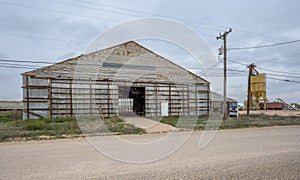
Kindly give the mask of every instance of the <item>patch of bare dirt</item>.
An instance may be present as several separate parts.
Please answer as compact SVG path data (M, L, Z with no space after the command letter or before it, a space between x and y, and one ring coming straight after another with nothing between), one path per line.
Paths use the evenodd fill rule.
M274 115L281 116L300 116L300 111L298 110L299 111L291 110L258 110L256 111L250 111L250 114L259 114L263 115L276 116ZM248 112L246 111L239 111L239 114L245 114Z

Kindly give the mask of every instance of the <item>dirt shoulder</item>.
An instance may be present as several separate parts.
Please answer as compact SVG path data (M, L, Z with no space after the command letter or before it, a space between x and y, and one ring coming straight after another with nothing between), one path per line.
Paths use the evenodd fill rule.
M299 116L300 118L300 111L290 110L259 110L255 111L250 111L250 114L255 115L260 115L277 116ZM248 112L246 111L239 111L239 114L245 114Z

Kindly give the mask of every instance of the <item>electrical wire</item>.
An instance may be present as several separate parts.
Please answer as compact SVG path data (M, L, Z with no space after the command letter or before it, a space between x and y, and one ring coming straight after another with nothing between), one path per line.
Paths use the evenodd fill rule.
M0 65L6 65L19 66L30 67L31 65L22 64L12 63L4 63L0 62ZM43 66L33 66L36 68L40 68Z
M119 20L104 18L79 14L67 12L56 10L38 7L28 5L13 3L4 1L0 1L0 3L8 5L30 8L40 10L53 12L82 17L95 19L104 20L108 20L112 21L119 22ZM102 6L104 6L121 10L124 10L133 12L146 14L165 18L170 18L174 19L174 17L169 16L165 16L157 14L140 11L129 9L111 6L103 4L97 3L96 3L89 1L78 0L76 1L85 2L91 4L96 4ZM192 23L195 25L200 25L201 27L206 26L211 27L215 27L212 29L216 29L220 31L220 27L222 32L225 28L228 29L226 26L214 25L206 23L195 21L188 19L179 18L178 20L181 20L187 22ZM50 0L44 0L47 1L63 4L80 7L110 12L112 13L116 13L125 15L136 16L136 15L125 13L113 11L102 9L84 6L76 4L67 3L58 1ZM236 29L236 30L244 33L251 34L251 32L249 32L242 30ZM214 35L204 34L201 35L216 37ZM258 36L263 36L256 33L252 33L253 35Z
M83 0L76 0L74 1L83 2L89 4L94 4L94 5L106 7L114 9L121 10L129 12L132 12L140 14L148 15L158 17L166 18L170 19L174 19L175 18L171 16L167 16L154 13L146 12L133 9L129 9L120 7L111 6L109 5L96 2L89 1ZM210 28L223 31L226 29L228 29L228 27L217 25L210 24L202 22L195 21L190 19L181 18L177 18L177 20L179 20L187 22L198 25L210 27ZM54 1L52 0L45 0L48 1ZM216 36L211 35L214 37Z
M54 41L60 41L72 43L83 44L87 44L87 42L84 42L71 40L56 38L52 38L48 37L40 36L27 35L23 34L10 33L4 32L0 32L1 35L17 36L20 37L31 38L42 39Z
M228 50L243 50L256 49L261 48L272 47L276 46L289 44L294 43L300 42L300 40L294 40L292 41L288 41L279 43L271 44L257 46L247 47L243 47L237 48L239 47L233 48L228 48Z
M289 72L283 71L273 70L264 68L256 67L256 69L259 69L271 72L274 72L278 74L266 73L266 75L271 76L278 76L276 77L281 76L282 78L282 76L286 77L295 78L300 78L300 76L294 76L296 75L300 75L300 73ZM247 66L247 65L243 63L238 62L233 60L228 60L230 61L237 64L244 66L248 67ZM241 71L244 72L248 72L246 71Z
M270 76L283 77L297 78L300 78L300 76L292 76L288 75L278 74L266 73L266 75Z
M243 66L247 66L245 67L249 66L247 64L236 61L235 61L231 59L227 59L227 60L236 64L242 65Z
M19 6L23 7L36 9L41 10L49 11L53 12L66 14L71 15L80 16L84 17L89 18L104 20L112 20L110 19L104 18L100 18L93 16L82 15L78 14L60 11L50 9L35 7L33 6L23 5L7 2L0 1L0 3L2 3L10 5ZM143 17L131 14L119 12L96 8L90 7L74 4L63 2L52 0L43 0L46 1L62 4L89 9L99 10L122 15L126 15L136 17ZM40 37L41 38L43 39L50 40L54 40L72 42L82 44L86 44L86 42L83 42L71 40L67 40L55 38L44 37ZM39 37L29 36L31 35L25 35L15 34L3 32L2 33L0 32L2 34L8 35L19 36L28 37L39 38ZM215 35L206 34L204 33L199 33L204 36L215 37ZM161 16L156 14L156 16L158 16L168 18L173 18L175 17L165 16ZM199 24L208 26L208 24L202 23L197 23ZM114 20L112 21L118 22L118 20ZM185 19L185 21L189 21L189 20ZM142 13L141 10L140 13ZM192 21L190 21L190 22L194 22Z
M96 8L92 7L85 6L76 4L68 3L60 1L50 0L45 0L43 1L53 2L55 3L67 5L75 7L79 7L91 10L104 11L117 14L130 16L135 17L137 17L137 15L130 14L126 13L118 12L105 9ZM139 17L141 17L140 15Z
M36 9L61 13L78 16L90 18L105 20L110 20L106 18L100 18L92 16L81 15L73 13L64 12L51 9L42 8L31 6L18 4L7 2L0 1L0 3L7 4L11 5L24 7ZM230 50L237 50L252 49L259 48L270 47L287 44L299 42L300 40L293 40L295 41L290 41L272 44L257 46L250 47L234 48L230 48ZM22 35L12 34L12 33L9 35L14 35L28 37L39 38L51 40L64 41L78 43L85 43L83 42L55 38L40 37L36 36ZM213 66L203 73L201 73L201 75L212 69L221 62L219 62ZM296 73L292 73L280 71L276 71L272 70L274 72L286 73L293 74L298 74ZM231 61L241 65L247 65L242 63L241 63L231 60ZM45 0L48 1L54 2L59 3L63 4L60 2L52 0ZM74 5L72 6L77 6L87 8L91 8L89 7L77 5ZM121 13L124 15L129 15L131 14L125 13ZM204 24L206 23L193 22L193 23ZM112 11L108 11L108 12L117 13L117 12ZM62 3L64 4L72 5L72 4L66 3ZM144 13L146 12L139 11L139 13ZM100 10L99 8L94 8L92 9L96 9ZM155 15L158 16L160 15ZM5 33L8 34L10 33ZM18 67L20 66L15 66ZM259 68L262 69L264 68ZM293 76L288 76L291 77Z
M23 60L9 59L0 59L0 62L13 62L24 63L28 63L43 64L52 64L55 62L45 61L35 61Z
M107 7L120 10L133 12L138 13L140 13L153 16L161 17L165 18L169 18L173 19L174 17L169 16L165 16L153 13L146 12L142 11L139 11L134 9L130 9L118 7L112 6L105 4L84 0L75 0L73 1L83 2L89 4L93 4L99 6ZM200 22L193 20L181 18L177 19L180 20L187 22L204 26L212 27L212 29L216 29L219 31L224 31L230 28L231 27L225 26L217 25L206 23ZM275 38L271 37L257 33L255 33L239 29L240 28L233 28L234 30L244 34L251 35L258 37L262 37L268 39L270 39L275 40L273 39ZM243 42L241 41L235 41L238 42ZM246 43L248 42L244 42L242 43ZM217 37L215 36L214 36L212 37Z
M287 82L300 83L300 81L296 81L287 79L282 79L270 77L266 77L269 79L277 80L280 81Z
M272 61L276 61L284 59L287 59L291 57L295 57L300 55L300 54L295 54L291 55L282 57L269 59L261 60L257 60L257 63L260 64Z
M274 70L258 67L255 68L257 69L261 69L262 70L274 72L278 73L291 74L296 75L300 75L300 73L291 72L281 71ZM239 62L229 59L227 60L236 64L243 65L241 66L246 66L247 68L248 65L244 63Z
M31 65L23 64L15 64L16 63L20 63L39 64L44 64L49 65L54 63L55 62L45 61L33 61L25 60L7 59L0 59L0 64L3 65L10 65L7 67L14 66L19 66L17 67L23 66L21 67L25 66L27 67ZM217 70L219 71L223 68L217 68L216 70L215 66L216 66L223 61L220 61L206 70L204 70L201 68L186 68L184 69L202 70L203 70L202 72L198 73L198 74L202 75L207 74L208 71ZM282 74L284 73L289 73L289 72L270 70L268 70L264 68L259 68L257 69L261 69L273 72L281 73L281 74L277 74L267 73L267 75L274 76L281 76L295 78L300 78L300 76L295 76ZM247 71L228 68L227 70L230 71L234 72L247 73ZM80 66L83 65L91 66L95 64L79 64ZM244 65L243 63L239 63L235 61L231 60L230 61L240 64ZM35 66L32 68L41 68L41 66ZM211 75L216 74L212 72L212 73L208 74ZM292 73L293 75L297 75L297 73ZM162 68L166 68L164 67L159 67ZM14 65L13 63L11 62L14 62Z
M296 75L300 75L300 73L291 72L281 71L269 69L258 67L255 68L258 69L259 69L272 72L278 73L289 74Z
M12 69L10 68L23 69L32 69L30 70L35 69L36 69L36 67L32 67L20 66L6 65L0 65L0 68L7 68Z
M8 5L22 7L34 9L44 11L59 13L69 15L81 17L95 19L103 21L111 20L109 21L119 22L119 20L104 18L92 16L87 15L79 14L68 12L56 10L52 9L44 8L33 6L21 4L13 3L12 2L0 1L0 3Z
M202 73L201 72L200 76L205 74L211 70L222 62L224 60L222 60L212 66L210 67Z
M40 66L35 66L24 64L9 63L7 62L4 63L0 62L0 68L8 68L27 69L31 69L43 68ZM300 76L293 76L278 74L271 74L267 73L267 78L280 81L289 82L300 83L300 81L297 81L289 79L281 79L272 77L272 76L279 77L277 76L283 77L281 76L292 78L300 78ZM229 71L233 71L226 74L229 77L243 77L248 76L247 72L245 71L238 70L232 69L228 69ZM200 76L205 74L211 77L223 77L223 73L219 73L213 72L209 74L207 74L207 71L205 71L201 73L196 73L198 72L194 73L197 74ZM38 61L40 62L34 61L25 61L15 60L11 62L20 62L39 63L46 63L48 64L50 62L44 62ZM210 67L213 68L214 66ZM1 62L1 58L0 60ZM212 70L211 68L210 70Z

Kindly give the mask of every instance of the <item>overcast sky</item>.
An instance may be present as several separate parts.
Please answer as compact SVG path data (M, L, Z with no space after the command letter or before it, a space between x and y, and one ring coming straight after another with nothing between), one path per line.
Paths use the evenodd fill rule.
M89 43L100 33L117 24L138 18L159 17L174 19L186 25L203 37L216 54L218 54L218 48L222 45L222 41L216 40L216 36L231 27L232 31L228 37L228 48L256 46L298 40L300 39L300 1L290 0L279 0L267 1L255 0L239 1L191 0L187 1L165 0L154 0L150 1L138 0L93 0L0 0L0 60L7 59L58 62L82 54ZM242 102L246 99L247 85L247 64L256 63L258 72L267 74L267 96L270 101L281 98L291 103L300 103L300 51L300 42L271 47L237 51L228 50L228 96ZM21 81L21 73L46 64L35 64L11 62L0 61L0 79L1 83L0 94L0 100L22 100ZM182 66L188 68L193 66L186 61L189 57L178 49L163 42L148 40L142 40L137 42L162 56L169 57ZM201 70L190 70L196 73L201 73ZM216 68L223 68L221 62Z

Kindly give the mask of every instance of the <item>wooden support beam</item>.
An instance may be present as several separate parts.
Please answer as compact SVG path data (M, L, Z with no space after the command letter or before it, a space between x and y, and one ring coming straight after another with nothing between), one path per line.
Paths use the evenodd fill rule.
M168 102L169 106L169 110L168 108L169 113L168 111L169 116L172 116L171 112L172 110L172 101L171 103L172 99L171 96L172 98L171 91L171 84L169 84L169 101L168 99L169 103Z
M108 105L107 103L108 107L108 117L110 117L110 83L108 79L107 82L107 99Z
M30 117L29 112L30 105L29 107L29 87L28 89L29 85L29 78L30 77L26 76L26 107L27 119L31 118Z
M155 108L156 116L157 118L158 116L158 99L157 101L158 95L158 85L156 80L155 85L155 104L156 110Z
M195 113L197 117L198 113L198 98L197 100L198 95L197 97L198 93L197 84L195 84Z
M89 98L90 102L89 100L89 105L90 111L89 109L90 113L90 116L92 116L92 82L90 77L89 91L90 89L89 94Z
M190 116L190 92L189 85L187 85L187 98L188 112L188 116Z
M48 88L49 86L48 91L48 118L52 118L52 80L53 79L49 78L48 83Z
M69 93L70 97L70 116L73 117L73 98L72 95L73 97L72 90L72 79L70 79Z

